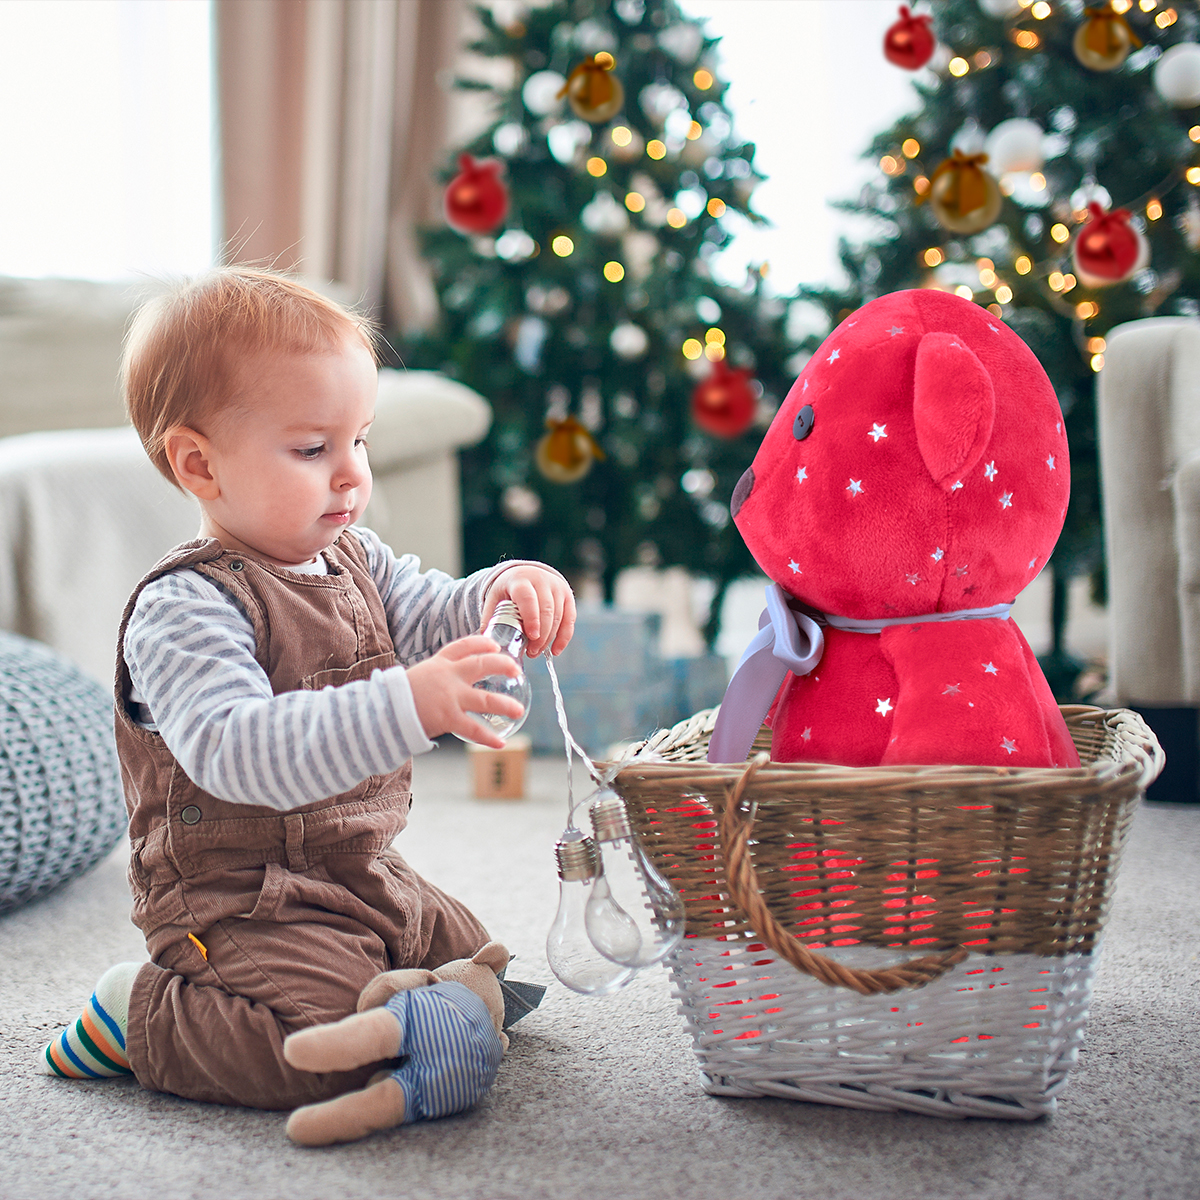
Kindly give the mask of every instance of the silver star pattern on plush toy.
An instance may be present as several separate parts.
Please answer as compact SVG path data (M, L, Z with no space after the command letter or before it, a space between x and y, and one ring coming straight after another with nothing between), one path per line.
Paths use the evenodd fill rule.
M846 490L850 492L852 497L856 496L862 493L864 489L861 480L855 480L851 478L848 486Z
M788 565L793 574L803 574L798 564L795 560L791 560Z
M1001 747L1009 754L1016 752L1017 748L1016 743L1011 739L1006 737L1002 738Z
M934 552L931 553L930 557L936 562L940 562L944 556L944 552L940 547L936 547Z
M836 349L833 349L826 361L830 365L840 357L840 350Z
M998 675L998 670L993 663L989 661L982 666L985 673L993 675Z
M989 481L993 480L997 474L997 470L994 461L987 463L984 469L985 475Z
M802 466L797 470L796 479L798 483L802 483L806 481L807 477L807 473L806 468Z
M876 712L881 715L886 716L891 710L895 706L891 705L890 697L885 699L878 699L877 702Z
M876 445L881 438L887 438L886 428L886 424L882 424L874 423L867 436L872 437Z

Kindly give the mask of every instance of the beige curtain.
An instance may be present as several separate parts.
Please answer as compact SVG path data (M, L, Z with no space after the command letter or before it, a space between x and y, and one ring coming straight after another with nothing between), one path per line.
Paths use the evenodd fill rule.
M224 246L226 261L263 261L326 283L403 331L425 326L436 312L436 299L416 247L415 226L436 218L440 190L433 177L445 152L449 93L444 81L459 53L465 10L464 0L217 0L216 10Z

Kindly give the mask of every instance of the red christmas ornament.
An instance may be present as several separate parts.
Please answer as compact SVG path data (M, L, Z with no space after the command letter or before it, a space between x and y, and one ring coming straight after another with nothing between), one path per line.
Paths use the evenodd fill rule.
M927 15L913 16L907 6L900 6L900 19L887 30L884 41L884 53L888 61L903 68L914 71L925 65L932 58L936 45L936 40L930 28L931 17Z
M444 209L447 222L456 231L466 234L485 234L497 228L507 216L509 201L508 189L499 177L504 165L497 159L477 160L465 152L459 159L460 173L447 187L444 199Z
M1081 282L1088 286L1103 286L1124 282L1148 259L1148 247L1143 237L1129 224L1131 213L1127 210L1118 208L1107 213L1098 202L1093 202L1088 205L1091 215L1076 237L1072 252L1074 265Z
M693 419L698 426L707 432L723 438L734 438L746 431L754 421L757 405L757 396L751 382L751 371L743 369L732 370L722 358L714 363L712 372L694 388L691 401Z

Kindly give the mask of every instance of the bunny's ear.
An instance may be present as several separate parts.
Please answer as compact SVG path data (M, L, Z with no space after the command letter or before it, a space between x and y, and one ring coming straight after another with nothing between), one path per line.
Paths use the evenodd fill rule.
M965 473L978 462L989 442L995 418L995 395L990 377L977 357L955 334L927 333L918 345L914 384L914 417L918 447L929 472L940 487L949 493Z

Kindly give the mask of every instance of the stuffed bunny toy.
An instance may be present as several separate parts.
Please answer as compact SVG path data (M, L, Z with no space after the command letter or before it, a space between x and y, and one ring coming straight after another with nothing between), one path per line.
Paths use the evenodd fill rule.
M709 747L712 762L743 761L763 719L772 726L772 758L858 766L885 764L968 764L1078 767L1078 756L1048 685L1008 606L1046 564L1063 524L1069 496L1068 450L1058 400L1042 367L1022 339L989 311L953 294L924 289L898 292L872 301L843 320L814 355L787 396L732 496L731 511L748 548L772 582L759 631L729 685Z
M434 970L410 969L382 973L365 986L358 1003L358 1012L338 1022L292 1033L284 1042L284 1057L295 1068L316 1072L345 1071L367 1064L404 1057L399 1067L380 1071L363 1090L295 1110L288 1119L287 1134L296 1143L313 1146L350 1141L402 1124L449 1115L473 1107L490 1090L509 1039L503 1031L505 1004L498 975L508 966L509 952L499 943L489 942L470 959L454 960Z

